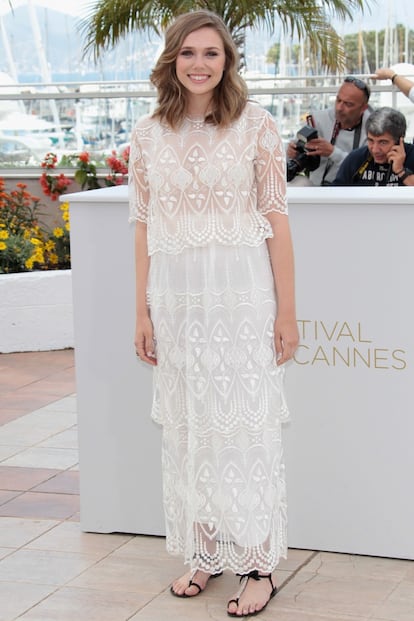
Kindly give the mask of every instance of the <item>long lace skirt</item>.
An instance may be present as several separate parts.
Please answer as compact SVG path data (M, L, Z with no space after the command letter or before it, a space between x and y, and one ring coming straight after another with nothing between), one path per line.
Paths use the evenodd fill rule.
M283 391L283 368L276 366L273 335L276 306L273 277L266 243L256 247L211 246L186 250L178 255L155 254L151 257L148 298L155 333L158 364L154 372L153 418L163 426L163 486L168 552L183 555L185 563L213 574L228 568L236 573L246 573L254 569L266 572L274 570L281 556L286 556L286 496L281 433L281 423L289 417Z

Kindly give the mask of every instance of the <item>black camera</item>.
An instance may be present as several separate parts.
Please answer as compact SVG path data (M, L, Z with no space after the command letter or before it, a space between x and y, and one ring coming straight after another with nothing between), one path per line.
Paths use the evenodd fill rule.
M291 181L296 175L304 170L313 171L319 167L320 163L320 156L310 155L306 148L306 143L318 137L318 133L316 129L306 124L301 130L297 132L295 147L298 154L293 158L287 161L287 181Z

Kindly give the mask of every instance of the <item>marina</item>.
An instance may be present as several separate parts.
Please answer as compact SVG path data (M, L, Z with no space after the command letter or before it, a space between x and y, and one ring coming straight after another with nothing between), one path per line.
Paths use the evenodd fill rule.
M18 1L12 14L7 1L2 0L0 16L0 48L3 52L0 63L0 168L38 166L47 152L53 151L59 158L86 150L99 162L114 150L119 151L129 144L130 131L139 117L152 111L155 104L155 92L149 82L149 73L160 46L160 37L136 34L127 37L94 66L81 56L82 42L73 16L38 6L35 0ZM308 114L332 105L338 87L346 73L330 75L322 67L310 66L305 45L300 45L280 32L273 34L252 30L246 38L246 65L243 71L251 97L265 107L277 118L283 142L290 142L305 123ZM385 27L375 33L375 52L369 47L373 34L368 20L364 31L361 24L355 23L357 34L357 71L351 73L367 80L372 89L371 108L389 105L399 108L406 115L408 128L407 137L411 142L414 136L414 107L388 83L374 82L370 76L375 69L374 64L394 67L401 74L414 77L412 30L397 23L395 3L383 2L386 7ZM277 46L277 57L272 65L270 49ZM26 26L27 37L21 37L22 24ZM60 48L55 47L58 36Z

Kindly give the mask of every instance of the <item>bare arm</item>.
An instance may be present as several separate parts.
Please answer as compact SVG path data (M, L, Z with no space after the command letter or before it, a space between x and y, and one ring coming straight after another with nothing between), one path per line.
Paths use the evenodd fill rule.
M392 80L393 84L406 96L408 97L410 90L414 86L414 82L404 76L398 74L393 70L389 68L382 68L376 70L375 74L373 75L373 79L383 80L388 79Z
M275 346L278 360L276 364L280 365L292 358L299 342L299 334L296 320L295 301L294 266L293 250L288 217L278 212L270 212L266 216L271 224L274 237L267 240L268 247L274 278L277 302L277 314L275 324Z
M146 296L149 266L150 262L147 245L147 227L145 223L137 221L135 231L135 262L136 284L136 321L135 344L136 350L141 360L154 366L157 364L155 353L155 346L152 321L151 322Z

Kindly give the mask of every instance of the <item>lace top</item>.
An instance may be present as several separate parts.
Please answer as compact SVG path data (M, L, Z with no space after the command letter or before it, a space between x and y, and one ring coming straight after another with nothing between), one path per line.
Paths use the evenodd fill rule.
M256 247L273 234L270 223L263 215L273 211L287 213L284 150L274 119L268 112L256 104L248 103L240 118L228 128L220 129L201 120L186 119L177 131L146 115L138 121L131 138L129 182L130 186L130 221L139 220L148 224L148 255L160 251L175 255L189 247L204 246L213 241L225 245L245 244Z

